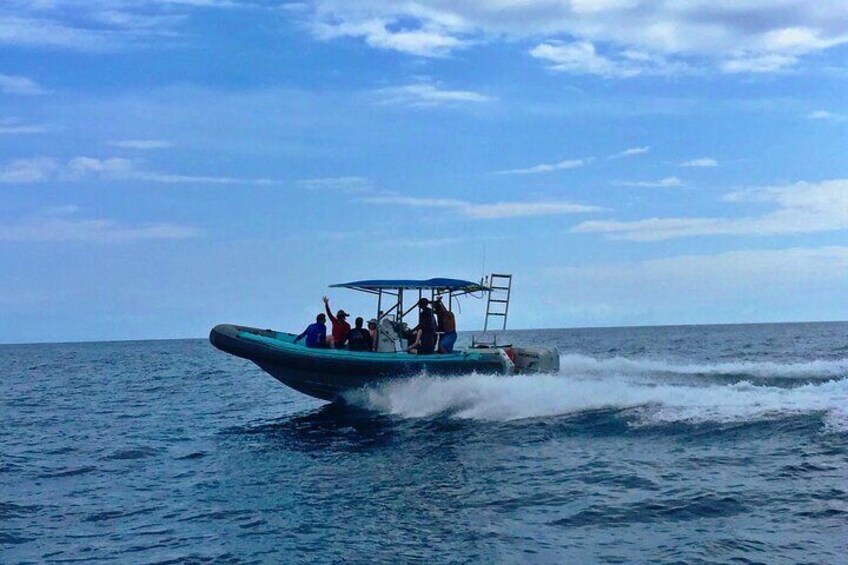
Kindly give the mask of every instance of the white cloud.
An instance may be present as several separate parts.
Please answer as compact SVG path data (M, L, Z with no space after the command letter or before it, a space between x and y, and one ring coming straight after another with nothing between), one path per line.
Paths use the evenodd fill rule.
M848 115L835 113L823 110L819 110L808 113L806 116L807 119L814 120L818 120L839 122L848 121Z
M432 22L423 23L421 27L409 28L397 28L398 21L393 19L369 18L348 22L332 21L318 21L313 24L312 28L317 37L324 40L346 37L361 38L371 47L398 51L424 57L441 57L453 50L466 46L468 42L453 35L446 29Z
M491 219L536 216L571 214L594 212L601 210L599 207L574 203L565 201L531 201L527 202L498 202L490 204L473 204L461 209L467 217L481 219Z
M794 248L771 250L737 250L711 255L685 255L620 264L603 264L596 266L551 269L549 273L590 279L597 283L605 279L618 279L621 283L632 284L634 279L644 282L651 278L654 282L674 280L686 286L720 278L722 282L715 290L726 289L730 286L748 285L755 281L802 279L819 280L826 278L844 279L848 269L848 247L833 246L817 248Z
M673 176L653 181L618 181L613 184L618 186L639 187L649 187L647 188L656 187L660 188L669 187L680 187L684 185L679 178Z
M202 8L232 8L243 7L247 3L234 0L157 0L159 4L170 5L178 5Z
M725 61L721 65L721 69L727 73L773 73L797 65L798 59L795 55L773 54L764 54L758 55L735 57Z
M591 74L612 77L627 77L639 74L637 69L618 63L598 54L593 44L585 40L568 44L560 44L544 43L537 46L530 51L531 56L548 61L552 70L582 74Z
M82 156L84 157L76 157L69 160L63 171L63 175L73 179L79 179L88 176L101 176L109 178L125 178L130 175L133 171L134 166L131 160L123 158L116 158L100 159Z
M53 174L59 167L55 160L50 158L32 158L30 159L16 159L9 162L0 170L0 183L13 184L24 184L48 181Z
M150 1L110 0L82 3L77 0L6 0L0 8L0 44L94 51L103 51L170 41L184 41L183 27L194 14L211 9L240 9L272 12L300 20L321 40L355 38L374 48L396 51L422 57L444 57L457 50L499 40L520 46L519 39L537 43L531 52L557 70L617 78L690 72L693 67L710 67L733 73L776 72L799 64L808 56L848 43L848 5L842 0L783 0L775 3L763 0L660 2L649 0L454 0L419 0L404 2L369 0L317 0L277 4L244 0L160 0Z
M748 235L763 236L848 230L848 179L836 179L815 183L801 182L786 186L757 188L725 195L723 200L730 203L749 202L768 204L775 209L760 216L733 218L655 218L633 221L603 220L582 222L571 231L579 233L601 233L612 239L621 239L635 241L656 241L684 237L724 235Z
M125 177L129 180L135 180L151 182L161 184L200 184L223 185L243 185L247 184L260 186L281 185L282 181L264 178L252 178L217 176L210 176L190 175L137 171L130 174Z
M842 0L768 2L761 0L665 2L646 0L574 0L567 2L544 0L500 1L477 0L393 2L334 0L314 0L310 15L313 30L320 38L359 37L371 46L425 56L439 56L474 43L519 39L538 41L530 53L560 71L621 78L650 74L673 74L690 71L693 66L717 68L726 72L775 72L800 63L804 57L848 42L848 5Z
M679 165L683 167L702 168L708 168L717 167L718 163L716 159L708 157L703 157L685 161Z
M847 310L839 296L844 296L848 266L848 246L796 247L785 249L745 249L713 254L693 254L638 261L550 268L540 278L538 294L549 306L549 311L568 319L571 324L587 325L677 323L703 323L843 319ZM556 293L549 292L548 288L556 288Z
M552 71L592 75L610 78L627 78L643 75L654 75L677 74L688 71L686 65L680 62L670 63L662 56L641 51L625 50L617 53L605 55L599 54L595 45L587 41L567 43L549 41L538 45L529 51L532 57L549 62L549 67Z
M305 2L288 2L278 6L279 9L283 11L295 13L300 13L307 12L310 8L309 4Z
M44 88L28 77L4 74L0 73L0 90L3 94L31 96L42 95L51 92Z
M639 147L628 148L618 153L611 155L606 158L610 159L617 159L624 158L637 155L646 154L650 151L650 146L643 146Z
M109 31L77 27L70 23L66 24L49 16L29 17L22 17L0 12L0 44L30 47L60 48L88 52L98 52L112 49L125 42L134 42L133 38L129 36L123 38L118 34L110 36Z
M36 134L45 133L50 130L47 126L41 125L26 124L16 119L0 119L0 134L15 135Z
M74 182L87 179L141 181L163 184L263 185L281 185L283 181L261 178L247 178L220 176L204 176L176 174L142 170L138 168L136 162L130 159L113 157L104 159L85 156L78 156L63 163L51 158L18 159L10 161L4 168L0 169L0 183L17 184L56 181Z
M848 34L843 33L826 38L821 31L807 27L786 27L768 31L761 37L762 49L769 51L782 51L787 50L799 54L826 49L848 42Z
M261 8L257 3L233 0L155 0L148 2L121 0L101 0L86 2L75 0L5 0L0 7L0 44L40 48L57 48L88 52L105 52L131 47L142 46L180 38L180 28L194 11L242 7L249 9Z
M335 191L348 194L369 192L372 187L371 181L367 178L355 176L344 176L340 177L332 177L305 179L300 180L296 182L297 187L308 190Z
M442 238L420 239L397 239L377 238L378 242L383 245L393 247L429 248L443 248L447 246L455 245L464 241L460 238Z
M26 125L0 125L0 134L15 135L36 134L45 133L49 130L46 126Z
M110 146L128 149L148 150L169 148L173 146L173 143L164 140L154 139L131 139L129 140L120 140L107 142Z
M589 163L592 159L569 159L550 164L541 164L529 167L499 171L496 173L506 175L511 174L520 175L546 173L582 167Z
M431 83L417 83L404 86L379 89L375 91L380 104L394 104L415 107L430 107L461 103L480 103L492 101L491 97L476 92L463 90L450 90L442 89Z
M456 199L438 198L428 198L397 196L375 196L373 197L362 198L362 202L381 205L393 205L423 208L462 208L468 205L468 202Z
M78 216L79 209L74 206L64 206L44 209L16 223L0 225L0 242L67 242L114 243L144 240L167 239L182 239L200 236L199 230L188 226L174 224L158 223L139 225L125 225L113 219L85 218Z
M360 199L363 203L404 206L422 208L440 208L453 209L459 214L470 219L493 219L585 213L600 211L599 207L558 200L522 201L513 201L489 203L475 203L457 199L425 198L398 196L381 196Z

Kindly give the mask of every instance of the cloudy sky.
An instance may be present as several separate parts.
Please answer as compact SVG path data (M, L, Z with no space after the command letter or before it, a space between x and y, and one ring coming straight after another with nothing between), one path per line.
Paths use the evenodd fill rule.
M3 0L0 17L0 342L199 337L220 321L298 331L315 314L328 284L361 278L446 276L475 279L492 270L515 273L513 328L837 320L848 320L848 3L843 0L487 0L317 0L306 2L246 0ZM370 299L332 291L333 304L370 316ZM464 303L461 323L466 329L480 326L480 302Z

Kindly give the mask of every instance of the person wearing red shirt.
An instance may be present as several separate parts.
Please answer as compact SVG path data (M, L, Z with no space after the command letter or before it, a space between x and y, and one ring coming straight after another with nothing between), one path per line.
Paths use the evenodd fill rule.
M334 317L329 306L329 299L326 295L323 298L326 312L332 323L332 347L339 349L344 348L347 337L351 329L350 324L345 320L350 315L340 308Z

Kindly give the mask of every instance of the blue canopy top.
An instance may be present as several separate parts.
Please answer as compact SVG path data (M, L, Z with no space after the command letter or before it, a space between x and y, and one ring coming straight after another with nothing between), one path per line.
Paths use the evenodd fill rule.
M333 288L344 288L369 291L406 289L448 291L471 292L488 290L488 288L477 282L447 278L432 278L425 280L365 280L329 285Z

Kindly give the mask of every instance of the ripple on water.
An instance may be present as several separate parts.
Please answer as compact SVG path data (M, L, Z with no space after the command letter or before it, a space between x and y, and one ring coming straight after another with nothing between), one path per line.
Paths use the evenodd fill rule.
M590 473L583 473L579 480L587 484L597 484L607 486L618 486L627 489L651 491L655 491L660 490L660 485L654 481L640 476L634 473L616 473L604 470L600 470Z
M22 465L10 462L0 462L0 474L18 472L16 471L20 471L25 467Z
M98 470L97 466L88 465L84 466L71 468L62 468L39 474L37 478L59 478L70 477L87 474Z
M725 560L742 565L763 565L772 561L776 549L773 545L754 539L745 538L741 537L724 537L693 543L683 551L680 547L660 547L660 555L664 561L675 562L692 562L691 553L698 554L701 558L697 563L712 563ZM771 555L771 559L766 558Z
M38 512L44 507L40 505L25 505L8 502L4 502L0 501L0 520L6 520L25 517Z
M98 522L114 520L134 516L147 514L158 510L158 507L148 507L135 510L109 510L101 511L88 515L81 520L84 522Z
M101 458L102 460L111 461L131 460L147 458L159 454L162 450L150 447L134 447L115 451L108 455Z
M777 477L782 479L789 478L802 478L821 473L836 471L836 467L829 465L825 465L808 462L802 462L804 463L786 465L781 468L776 475Z
M812 519L843 518L848 517L848 507L843 506L841 507L837 507L832 504L828 504L823 507L812 510L797 512L794 514L800 517Z
M194 460L203 458L207 456L209 452L201 451L192 452L187 454L173 457L178 460Z
M10 532L6 531L0 531L0 545L15 545L27 543L35 540L35 538L16 535Z
M748 506L737 498L732 496L701 495L688 499L670 499L666 500L634 503L616 506L604 505L597 505L568 517L551 522L552 525L576 527L600 525L611 526L622 526L630 524L663 521L676 522L730 516L743 513L749 510Z

